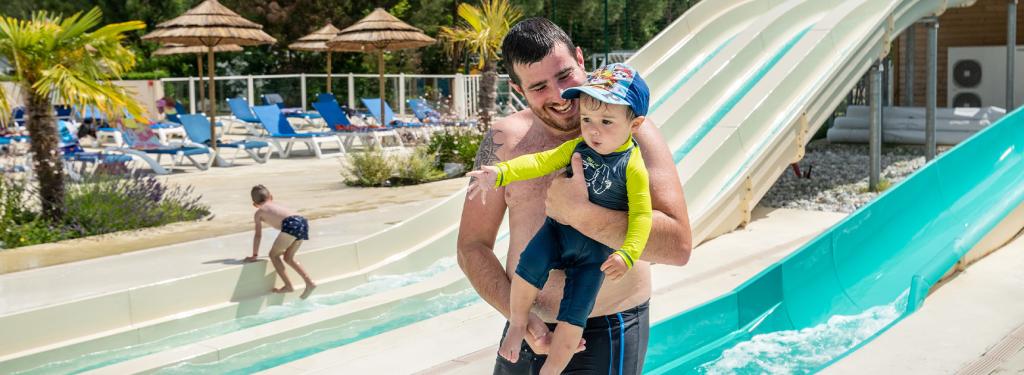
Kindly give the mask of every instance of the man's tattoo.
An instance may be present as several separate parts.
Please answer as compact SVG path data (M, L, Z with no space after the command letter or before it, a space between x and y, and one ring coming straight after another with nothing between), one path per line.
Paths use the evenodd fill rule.
M493 165L500 161L497 155L497 151L503 144L496 144L494 140L494 133L497 131L492 129L487 132L484 137L479 146L474 165L473 170L479 170L482 166ZM471 178L470 183L474 182L476 178Z

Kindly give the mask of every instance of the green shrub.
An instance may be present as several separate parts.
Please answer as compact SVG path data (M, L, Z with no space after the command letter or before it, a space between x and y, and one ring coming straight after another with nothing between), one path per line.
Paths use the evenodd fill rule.
M22 223L29 222L35 219L35 214L28 209L29 201L23 181L7 177L0 175L0 225L12 225L15 223Z
M39 217L28 222L6 226L0 232L0 249L7 248L13 248L45 243L53 242L76 237L73 233L61 227L52 225Z
M66 192L64 221L57 224L46 221L31 209L37 206L38 195L26 190L22 182L0 177L0 248L12 248L112 232L150 227L181 221L194 220L209 215L209 208L199 202L200 196L194 196L191 188L168 188L153 177L118 178L111 176L96 176L78 184L68 184Z
M0 248L11 248L30 245L63 239L66 235L62 228L55 228L42 220L28 208L31 204L30 197L22 181L11 178L0 176Z
M397 172L399 179L398 184L402 185L407 184L419 184L439 180L445 177L445 173L437 169L434 155L428 151L425 147L418 147L405 157L399 158L397 165Z
M350 153L347 156L348 162L343 165L343 170L342 174L346 179L346 184L353 186L365 186L369 187L386 185L388 181L394 174L396 169L392 158L388 156L379 148L375 148L367 151Z
M439 169L445 163L461 163L466 171L471 170L474 164L477 151L482 138L482 134L471 130L460 130L447 130L443 133L435 134L431 137L431 141L427 148L427 152L436 155L436 165Z
M199 202L200 197L194 195L191 187L169 189L152 176L144 177L119 178L110 176L95 176L82 183L69 186L66 201L65 225L84 236L157 226L181 221L196 220L209 214L209 208Z

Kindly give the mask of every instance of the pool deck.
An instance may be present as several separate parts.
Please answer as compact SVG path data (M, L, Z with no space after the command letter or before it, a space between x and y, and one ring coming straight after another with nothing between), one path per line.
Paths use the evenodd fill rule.
M397 374L422 372L432 374L478 374L491 372L504 318L484 302L470 307L387 332L352 344L325 351L263 372L267 374L315 373L320 374L347 373L368 373ZM712 240L698 247L686 267L657 266L653 267L651 320L656 321L709 300L734 288L767 266L777 261L844 217L845 214L759 208L755 213L755 220L748 227Z

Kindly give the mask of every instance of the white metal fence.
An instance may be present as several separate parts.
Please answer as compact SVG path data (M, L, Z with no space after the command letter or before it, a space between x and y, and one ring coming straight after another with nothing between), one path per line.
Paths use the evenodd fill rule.
M385 74L385 99L394 110L403 115L410 112L406 105L407 99L421 98L429 101L440 111L464 118L477 115L480 75L447 75L406 74ZM264 75L215 77L217 114L225 114L230 112L225 98L240 97L246 98L252 106L262 103L261 94L278 93L284 98L286 107L309 108L309 103L316 100L317 95L326 91L326 74L287 74L283 75ZM332 74L332 91L341 103L346 103L349 108L358 109L364 108L359 98L378 98L378 74ZM197 76L160 79L165 93L185 105L193 114L203 107L199 102L200 96ZM497 87L497 109L499 113L509 113L525 108L523 101L513 92L507 75L500 75Z

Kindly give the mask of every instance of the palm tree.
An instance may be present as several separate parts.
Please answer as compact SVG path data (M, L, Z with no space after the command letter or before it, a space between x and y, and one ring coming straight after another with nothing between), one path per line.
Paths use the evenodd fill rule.
M77 13L67 18L42 11L34 13L30 19L24 20L0 15L0 54L14 66L14 82L25 102L27 119L26 124L31 140L30 150L34 156L33 168L38 179L42 213L45 218L55 221L62 219L64 208L63 164L58 148L59 141L52 106L54 102L82 106L90 105L105 113L113 114L125 109L135 116L142 115L142 108L124 89L112 83L109 78L118 78L135 65L135 54L121 44L128 32L145 28L144 22L134 21L107 25L93 31L88 31L99 25L102 15L97 7L84 14ZM7 101L1 95L0 101Z
M8 103L6 98L7 98L5 90L3 85L0 85L0 129L2 129L6 126L10 116L12 114Z
M495 108L497 79L497 64L502 42L511 27L522 15L520 11L510 4L508 0L483 0L481 9L465 3L459 5L457 12L464 22L459 28L442 27L440 33L449 54L454 55L463 47L470 53L477 56L479 63L478 67L482 72L478 101L480 108L480 121L485 131L489 128Z

